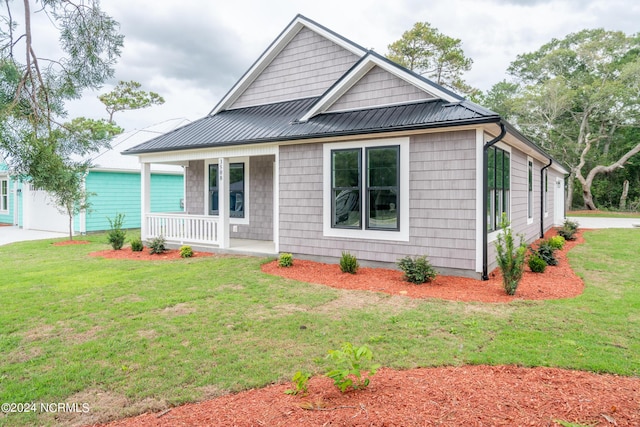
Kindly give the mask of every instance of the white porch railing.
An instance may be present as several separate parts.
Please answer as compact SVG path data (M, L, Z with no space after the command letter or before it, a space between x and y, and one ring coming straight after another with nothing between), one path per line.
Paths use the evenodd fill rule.
M219 245L218 234L218 217L181 214L159 213L150 213L146 215L147 229L147 239L152 239L161 236L165 238L168 243L175 243L182 244L187 242L192 243L198 243L208 245Z

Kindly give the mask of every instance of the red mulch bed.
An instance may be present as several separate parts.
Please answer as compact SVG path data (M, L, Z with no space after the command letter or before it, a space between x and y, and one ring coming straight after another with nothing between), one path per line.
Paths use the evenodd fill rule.
M414 285L403 280L403 273L399 271L373 268L360 268L355 275L342 273L338 264L325 264L302 260L294 260L293 267L283 268L278 266L277 260L261 266L264 272L296 280L320 284L343 289L364 290L407 296L414 298L435 298L458 301L499 302L508 302L520 299L532 300L555 299L576 297L583 292L584 285L581 279L572 271L567 260L567 253L570 249L583 242L582 231L579 231L576 241L567 241L562 251L556 252L558 266L548 266L543 274L530 272L527 267L523 278L514 296L507 296L503 287L499 270L492 272L488 281L452 276L437 276L433 282L420 285ZM556 235L555 231L551 230L545 237Z
M120 250L106 250L93 252L89 254L90 256L114 259L141 260L149 261L150 260L171 260L182 259L179 250L168 250L161 254L150 254L148 248L144 248L144 250L135 252L129 247L125 247ZM203 252L195 252L194 250L192 258L198 258L202 257L213 256L213 253Z
M309 381L309 394L305 396L291 396L284 393L292 385L281 384L225 396L200 403L183 405L157 414L149 413L111 423L110 427L154 426L434 426L559 426L554 420L559 420L601 426L640 426L640 379L629 378L550 368L527 368L511 366L470 366L414 369L400 372L385 368L378 371L367 389L341 394L327 377L316 376Z
M640 379L552 368L478 365L474 366L423 368L401 371L384 368L378 371L367 389L341 394L327 377L315 376L309 382L309 394L305 396L291 396L284 393L293 384L279 384L169 409L159 413L148 413L107 424L112 427L157 426L455 426L559 426L558 420L593 426L640 426ZM419 286L404 282L399 271L361 268L356 275L342 274L337 266L296 260L292 268L279 268L276 263L265 264L262 271L295 279L346 289L357 289L403 295L416 298L439 298L451 300L493 302L507 302L520 299L550 299L575 297L583 291L583 283L571 270L566 259L567 251L583 241L581 234L577 241L568 243L558 255L559 265L547 268L544 274L526 273L514 298L504 295L499 275L494 273L487 282L457 277L439 277L432 283Z

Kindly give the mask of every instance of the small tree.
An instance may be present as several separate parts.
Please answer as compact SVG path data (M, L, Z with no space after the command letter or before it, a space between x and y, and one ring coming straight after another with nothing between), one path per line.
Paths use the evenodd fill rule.
M520 235L520 244L516 247L514 243L514 237L511 230L509 221L507 219L506 214L503 213L500 225L502 232L498 235L498 239L495 245L497 253L497 261L502 273L503 283L505 290L508 295L514 295L524 272L526 248L528 248Z
M128 110L133 110L145 108L155 105L160 105L165 102L164 98L155 92L148 92L141 90L141 83L134 81L125 82L121 80L113 91L103 94L98 97L101 102L105 105L106 110L109 115L108 123L113 123L113 116L116 112Z

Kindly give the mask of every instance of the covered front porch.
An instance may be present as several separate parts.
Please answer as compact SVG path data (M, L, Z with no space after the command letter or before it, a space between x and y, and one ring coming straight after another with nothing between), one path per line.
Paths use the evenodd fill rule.
M277 254L274 240L262 240L238 238L229 238L227 247L221 245L220 221L218 217L207 215L203 216L178 213L148 213L142 222L147 226L143 234L147 240L162 236L168 244L181 246L187 244L194 246L202 250L215 250L220 252L235 253L250 255L273 255Z
M260 147L259 150L233 150L233 152L217 153L211 151L163 153L141 157L141 238L146 241L162 236L169 246L191 245L195 249L204 251L253 255L276 255L278 251L278 224L277 179L278 175L277 160L277 147ZM163 189L150 186L150 165L159 162L183 165L185 186L183 212L154 212L151 203L151 194Z

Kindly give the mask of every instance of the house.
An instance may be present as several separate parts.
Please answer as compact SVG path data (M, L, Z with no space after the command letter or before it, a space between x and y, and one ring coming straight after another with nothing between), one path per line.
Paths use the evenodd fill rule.
M91 166L85 178L85 186L91 205L90 210L75 217L73 223L74 233L102 231L110 228L109 219L114 219L117 213L124 213L124 228L139 228L141 215L140 208L140 166L136 158L129 156L122 156L120 152L189 122L185 119L172 119L143 129L126 132L115 137L110 143L111 147L103 149L91 156ZM35 189L30 185L11 178L5 166L0 172L0 188L2 192L0 198L0 222L13 224L28 229L64 232L68 232L69 224L67 214L60 213L47 192ZM154 165L151 177L151 183L154 189L154 196L151 202L151 211L170 212L182 212L184 199L184 180L182 167L173 165Z
M407 255L426 255L441 273L484 278L496 265L494 244L501 215L506 213L515 231L532 241L564 219L564 177L567 170L496 114L400 66L305 17L298 14L207 116L123 152L138 157L142 165L142 235L148 239L162 234L172 244L190 243L217 250L240 251L247 242L264 242L262 249L269 253L290 252L297 257L334 261L348 250L365 264L388 265ZM180 215L151 213L150 165L169 164L185 166L185 212Z

